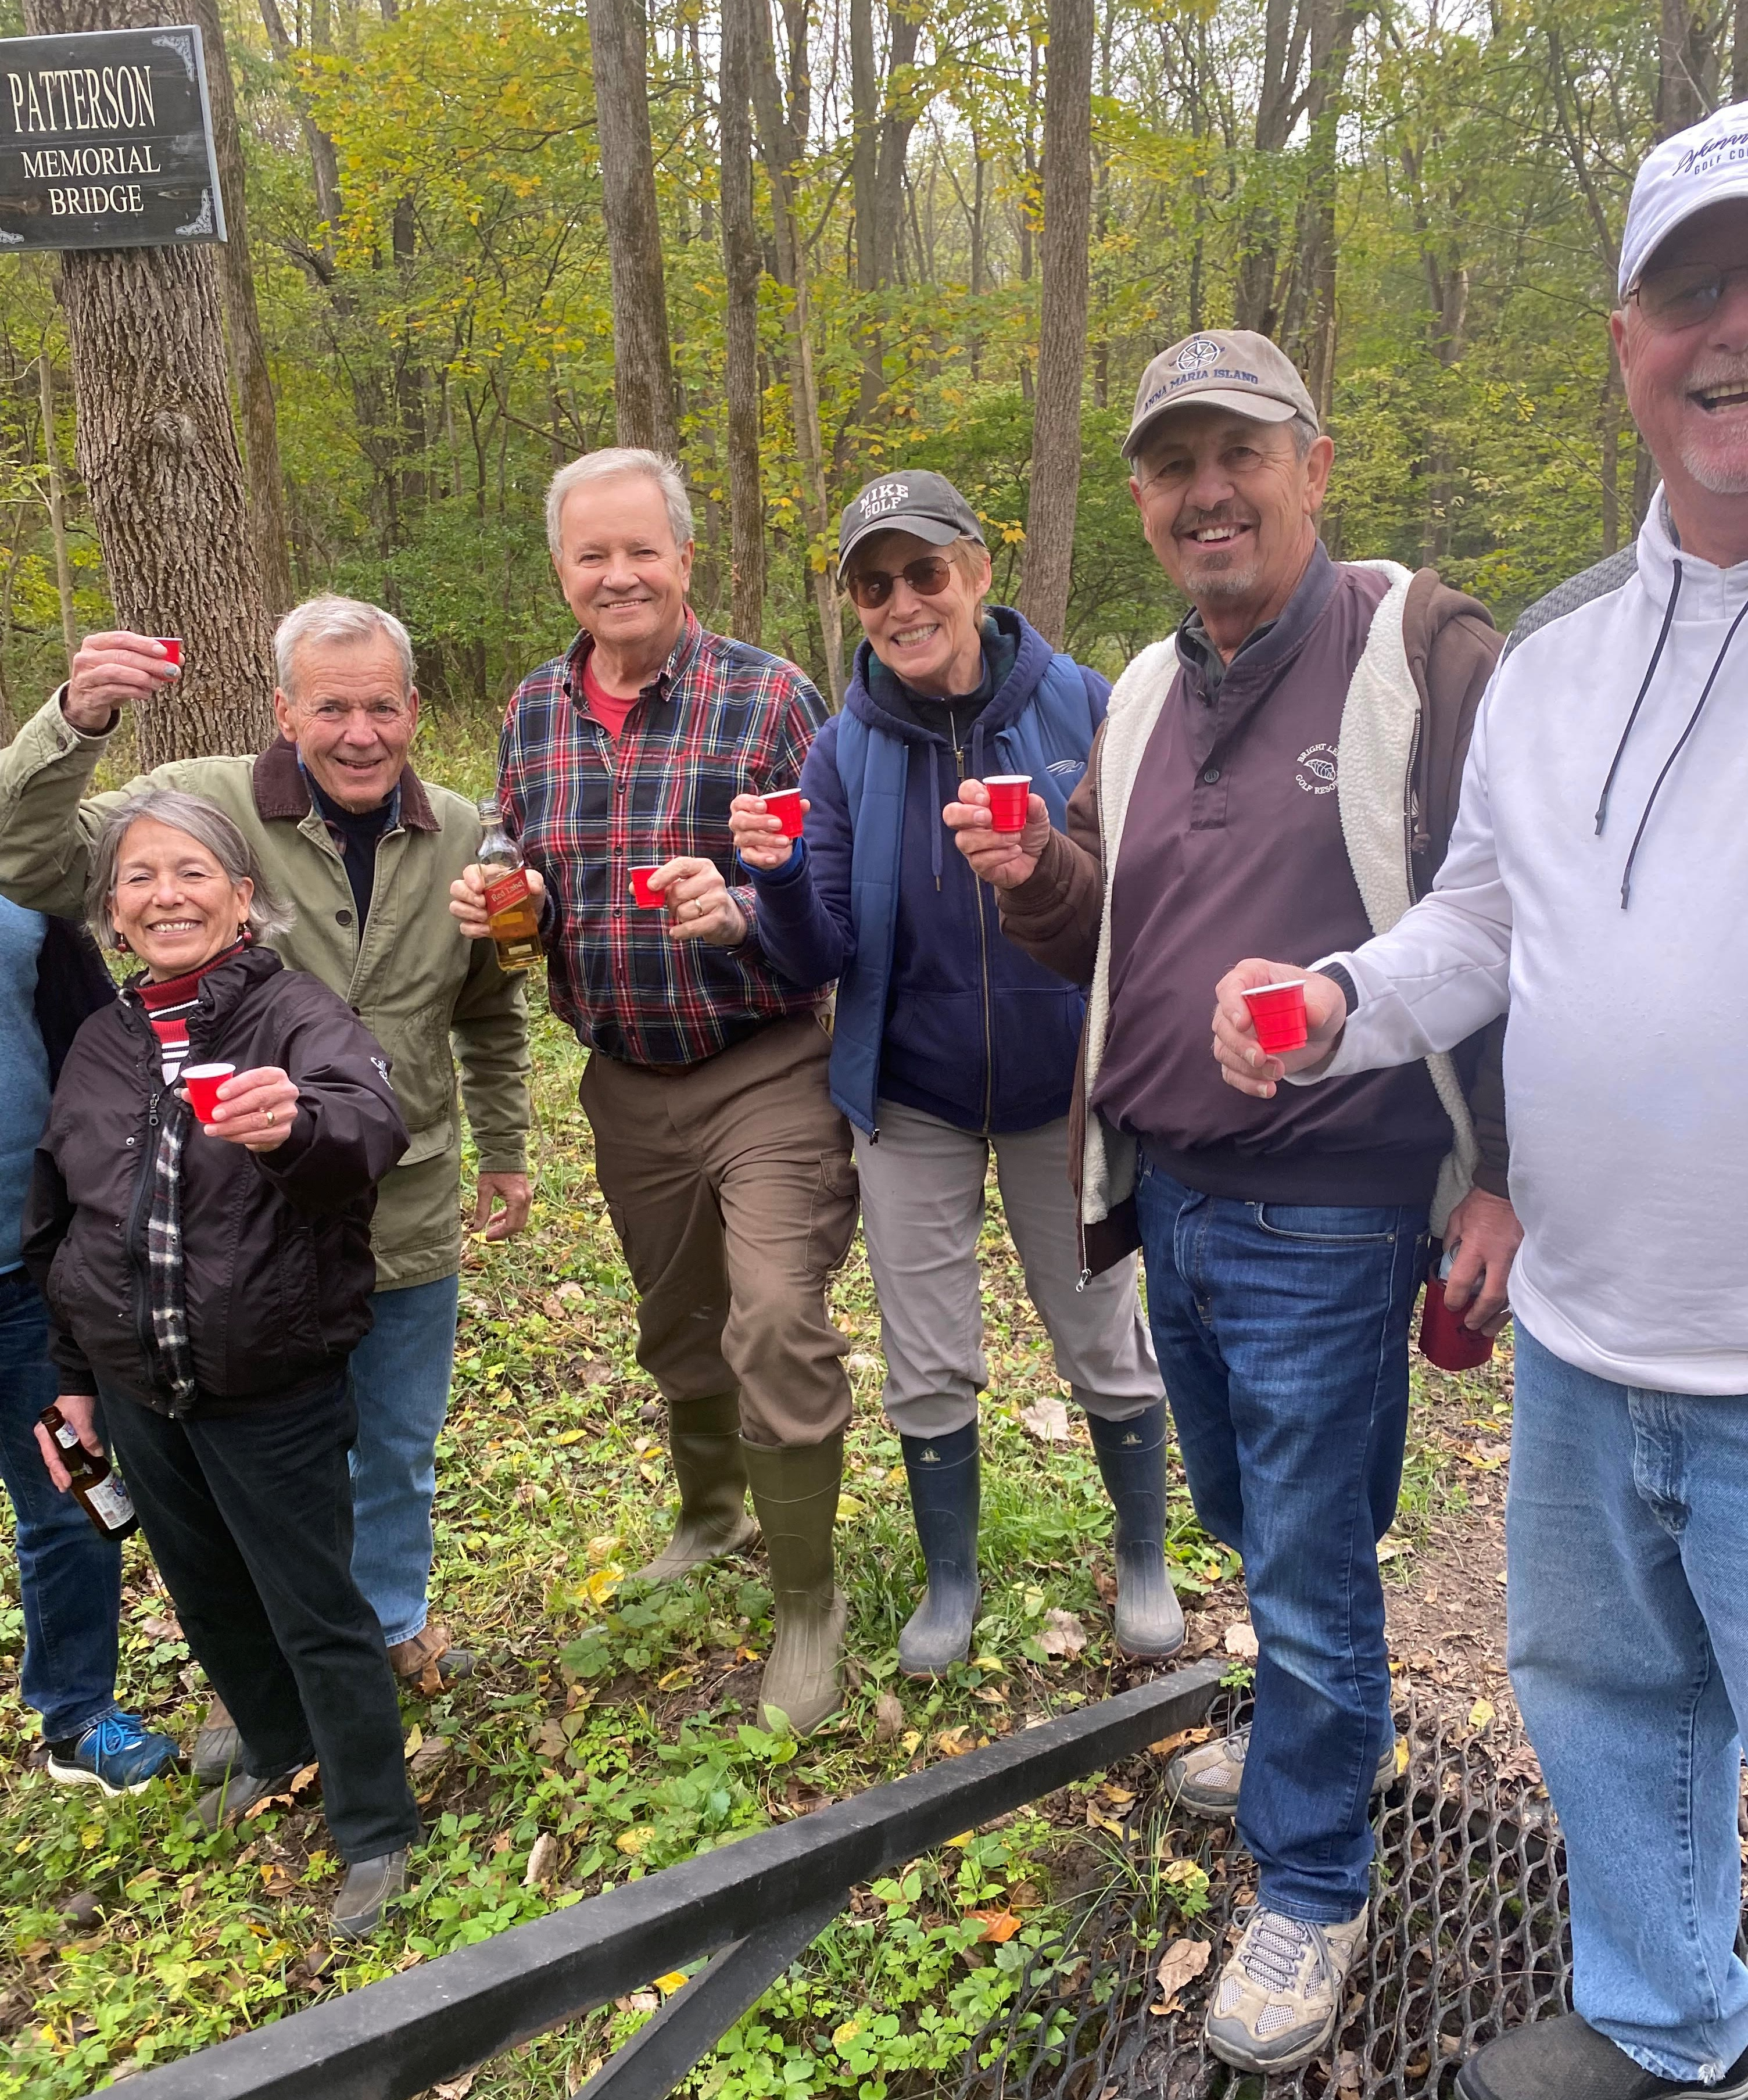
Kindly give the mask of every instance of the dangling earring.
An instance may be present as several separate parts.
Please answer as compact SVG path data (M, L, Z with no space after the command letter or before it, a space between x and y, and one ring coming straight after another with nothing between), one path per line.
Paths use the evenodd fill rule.
M118 930L114 933L113 945L116 952L125 955L130 952L128 942L124 934Z

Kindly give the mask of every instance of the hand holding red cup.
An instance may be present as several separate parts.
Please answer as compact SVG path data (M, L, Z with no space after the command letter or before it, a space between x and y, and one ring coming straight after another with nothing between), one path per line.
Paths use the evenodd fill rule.
M213 1062L184 1067L179 1077L189 1103L203 1127L211 1127L220 1084L236 1073L236 1066L232 1062Z
M797 788L767 793L762 797L765 815L778 818L782 827L782 836L792 840L802 836L804 827L804 813L801 791Z
M651 880L659 871L660 863L629 869L629 885L637 908L645 910L664 908L666 900L663 892L652 887Z
M1309 1031L1304 980L1295 980L1246 989L1242 995L1249 1010L1259 1047L1269 1056L1279 1056L1306 1044Z
M983 784L987 791L993 827L999 834L1018 834L1026 828L1032 776L1027 775L985 776Z

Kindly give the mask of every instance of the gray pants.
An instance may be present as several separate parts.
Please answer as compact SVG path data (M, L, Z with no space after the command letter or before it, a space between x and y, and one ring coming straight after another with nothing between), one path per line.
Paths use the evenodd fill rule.
M987 1383L977 1253L991 1149L1008 1226L1023 1266L1028 1293L1052 1342L1057 1370L1081 1407L1110 1420L1128 1419L1163 1398L1163 1387L1137 1294L1136 1257L1131 1256L1076 1290L1081 1263L1068 1171L1066 1118L1031 1130L986 1137L888 1101L881 1101L879 1142L855 1133L864 1235L881 1312L881 1343L888 1366L883 1405L894 1426L907 1436L944 1436L977 1419L978 1393Z

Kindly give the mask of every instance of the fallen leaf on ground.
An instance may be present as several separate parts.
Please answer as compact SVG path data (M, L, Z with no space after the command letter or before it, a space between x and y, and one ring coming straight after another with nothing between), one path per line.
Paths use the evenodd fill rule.
M558 1864L558 1845L554 1834L543 1831L537 1836L531 1850L523 1879L523 1887L532 1890L541 1886L552 1877Z
M437 2083L430 2089L434 2100L466 2100L475 2082L475 2072L467 2071L455 2080Z
M557 1758L563 1754L567 1746L567 1739L559 1722L549 1718L543 1722L534 1736L533 1746L536 1755L545 1758Z
M1337 2089L1343 2093L1358 2093L1362 2089L1361 2067L1359 2057L1356 2052L1349 2050L1340 2053L1334 2067L1335 2083Z
M141 1630L157 1641L180 1642L184 1639L183 1630L176 1619L171 1617L150 1616L141 1621Z
M1086 1648L1087 1637L1084 1626L1076 1615L1054 1607L1045 1612L1044 1622L1036 1636L1040 1646L1047 1656L1064 1657L1072 1660Z
M1019 1421L1029 1433L1040 1440L1048 1443L1070 1440L1070 1431L1066 1406L1060 1397L1048 1395L1031 1405L1019 1410Z
M904 1710L896 1696L889 1692L882 1692L875 1701L876 1728L875 1737L876 1743L885 1745L896 1740L903 1729Z
M684 1987L688 1979L683 1972L676 1970L667 1974L656 1979L653 1988L664 1996L671 1996Z
M599 1566L611 1560L622 1542L618 1534L598 1535L588 1541L585 1549L585 1556L590 1566Z
M1212 1727L1204 1727L1181 1731L1146 1745L1150 1754L1158 1756L1167 1756L1185 1746L1198 1745L1209 1740L1212 1733Z
M656 2010L658 2002L657 1994L652 1988L633 1992L614 2001L616 2009L624 2012L647 2012Z
M857 1498L846 1493L840 1493L836 1507L836 1521L841 1524L863 1514L864 1505Z
M935 1749L947 1757L957 1757L967 1754L973 1746L969 1738L970 1732L968 1725L961 1725L941 1732L935 1739Z
M275 1896L285 1895L298 1886L298 1877L285 1865L277 1864L263 1864L258 1868L265 1894Z
M1021 1930L1022 1921L1009 1909L995 1910L973 1910L965 1913L968 1918L978 1921L982 1927L979 1935L980 1941L1003 1943L1011 1939Z
M1101 1602L1109 1607L1115 1604L1119 1593L1119 1587L1115 1577L1107 1570L1100 1568L1094 1573L1095 1587Z
M1122 1823L1104 1814L1090 1801L1085 1808L1086 1821L1088 1827L1100 1829L1121 1839L1127 1834Z
M1484 1697L1477 1699L1471 1709L1468 1717L1470 1726L1479 1731L1485 1730L1494 1718L1495 1710L1491 1702Z
M1114 1784L1107 1784L1103 1789L1106 1798L1113 1802L1120 1805L1132 1802L1136 1796L1132 1790Z
M1210 1942L1181 1937L1169 1943L1155 1973L1162 2001L1149 2007L1151 2015L1162 2018L1180 2010L1180 1993L1207 1968L1213 1950Z
M1410 1755L1408 1743L1404 1738L1397 1736L1395 1745L1394 1761L1396 1776L1399 1778L1406 1773L1409 1766Z
M900 1748L907 1756L913 1754L922 1741L921 1732L913 1728L906 1731L900 1739Z
M1223 1638L1223 1645L1226 1652L1242 1661L1253 1661L1258 1659L1260 1650L1256 1635L1250 1621L1246 1620L1234 1622L1226 1628Z
M1543 1776L1538 1757L1531 1746L1526 1743L1516 1747L1499 1761L1497 1769L1498 1778L1508 1781L1527 1781L1532 1784L1542 1784Z

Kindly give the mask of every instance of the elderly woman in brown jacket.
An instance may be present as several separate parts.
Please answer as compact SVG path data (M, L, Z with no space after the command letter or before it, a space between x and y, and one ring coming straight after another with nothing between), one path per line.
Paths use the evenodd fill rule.
M23 1248L50 1309L63 1413L89 1449L102 1449L98 1410L192 1649L239 1725L245 1762L200 1803L209 1828L236 1816L319 1758L328 1824L350 1871L333 1910L337 1935L362 1935L400 1887L419 1820L404 1776L398 1703L377 1619L354 1582L347 1451L356 1430L347 1359L369 1326L374 1271L368 1234L377 1185L408 1145L382 1051L343 1000L256 942L285 924L241 833L221 810L193 796L157 789L135 796L108 818L94 855L89 910L99 939L137 956L145 967L74 1039L38 1153ZM230 1071L197 1118L183 1079L217 1063ZM50 1473L64 1487L65 1468L40 1430Z

